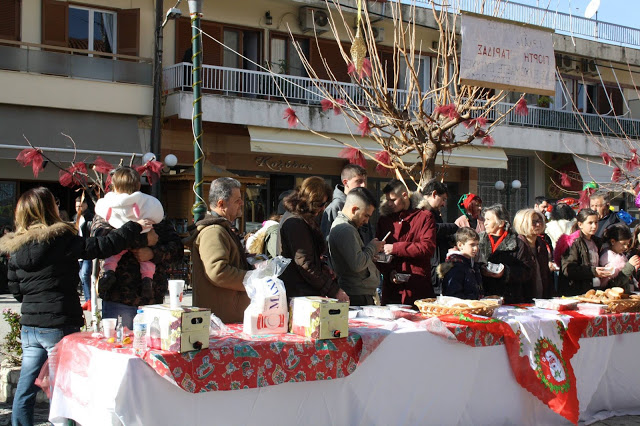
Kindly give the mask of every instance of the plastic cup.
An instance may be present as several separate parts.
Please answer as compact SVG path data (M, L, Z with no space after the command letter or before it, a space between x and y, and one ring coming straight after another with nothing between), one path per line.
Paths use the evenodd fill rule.
M169 302L170 308L180 308L183 297L184 287L184 280L168 280L169 294Z
M116 337L116 333L115 329L116 327L117 319L113 318L104 318L103 317L102 322L103 333L106 339L107 338Z

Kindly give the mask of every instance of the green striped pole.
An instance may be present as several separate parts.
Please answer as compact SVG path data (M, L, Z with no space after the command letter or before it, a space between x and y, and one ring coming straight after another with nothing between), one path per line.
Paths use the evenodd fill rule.
M194 217L194 223L203 218L207 209L203 195L203 182L202 169L204 158L202 147L202 137L203 133L202 124L202 109L201 105L202 97L202 41L200 27L200 19L202 12L202 0L188 0L190 12L192 31L192 61L193 67L192 74L193 80L192 84L193 92L193 115L192 119L193 123L194 141L194 182L195 202L192 208L192 212Z

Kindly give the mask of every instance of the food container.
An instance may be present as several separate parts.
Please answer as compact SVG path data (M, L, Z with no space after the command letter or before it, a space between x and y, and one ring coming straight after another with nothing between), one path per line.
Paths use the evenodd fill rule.
M195 307L191 307L183 306L179 308L172 308L168 305L147 305L142 307L144 310L144 315L148 331L154 319L158 317L160 328L161 346L162 350L182 353L194 350L205 349L209 347L209 331L211 310Z
M578 303L577 306L578 311L582 314L594 316L606 314L608 311L607 305L592 303Z
M490 296L487 296L480 300L492 302L496 302L500 305L502 305L504 301L504 298L500 296L494 295Z
M552 299L534 299L536 308L555 310L561 311L570 310L575 310L579 302L577 299L567 299L556 298Z
M494 274L500 274L504 269L504 265L501 263L496 264L489 262L487 262L486 267L488 271Z
M409 305L391 305L383 306L371 305L362 307L362 315L367 317L390 320L394 320L400 318L404 318L411 319L416 313L416 311L412 310Z
M373 262L384 263L390 263L392 259L393 256L392 255L388 255L382 252L375 254L373 260L375 261Z
M348 319L349 305L345 302L340 302L336 299L316 296L309 296L307 297L295 297L291 299L290 306L290 321L289 328L291 333L316 339L328 339L346 337L348 336Z

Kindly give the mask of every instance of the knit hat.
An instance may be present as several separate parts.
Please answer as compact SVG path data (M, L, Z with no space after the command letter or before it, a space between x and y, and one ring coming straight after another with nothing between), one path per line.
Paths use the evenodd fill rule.
M477 200L479 203L483 203L480 197L475 194L471 193L466 193L468 194L463 194L460 198L457 204L459 209L462 213L464 216L469 217L467 210L473 200Z

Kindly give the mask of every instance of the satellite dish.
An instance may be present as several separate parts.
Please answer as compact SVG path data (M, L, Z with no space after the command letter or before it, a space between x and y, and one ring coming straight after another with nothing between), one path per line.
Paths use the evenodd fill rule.
M600 6L600 0L591 0L591 1L588 5L585 11L585 16L587 19L591 19L597 12Z

